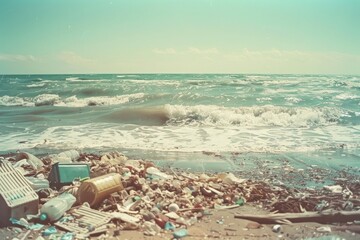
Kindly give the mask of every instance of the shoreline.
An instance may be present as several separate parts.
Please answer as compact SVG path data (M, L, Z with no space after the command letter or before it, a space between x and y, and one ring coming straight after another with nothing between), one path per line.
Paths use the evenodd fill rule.
M224 176L231 176L224 173L207 171L197 172L189 169L173 168L165 164L161 166L145 160L129 159L120 153L110 158L105 165L101 156L94 154L82 154L75 162L86 162L90 164L93 173L101 175L111 172L122 172L126 169L130 170L130 178L124 180L127 193L135 196L146 197L144 190L136 185L130 186L135 183L129 180L132 176L139 180L145 177L142 172L145 166L153 166L168 176L171 176L171 181L179 181L182 188L197 188L195 198L200 197L199 201L202 211L195 214L190 211L184 212L184 218L190 216L198 218L196 222L188 226L188 235L186 239L220 238L233 239L260 239L264 238L271 239L295 239L334 234L315 231L324 224L297 223L290 226L282 225L282 230L277 233L272 232L272 224L255 224L250 221L234 218L234 214L239 213L267 214L271 212L286 213L298 213L314 211L322 200L327 201L327 206L321 210L332 209L341 212L345 203L350 201L353 205L351 211L360 209L360 183L358 174L351 174L351 170L342 170L333 174L329 174L329 170L314 166L310 169L299 170L294 168L285 160L279 168L275 168L270 162L259 160L256 164L258 168L247 172L234 171L233 177L228 177L228 183L224 182ZM143 231L143 225L146 221L144 215L133 214L141 219L139 230L121 230L120 239L161 239L171 237L171 231L161 230L152 237L144 236ZM177 193L183 195L182 191L174 189L174 182L162 181L158 179L158 183L145 179L145 184L151 188L155 187L161 192ZM245 204L232 209L219 210L217 206L230 206L235 204L235 196L243 198ZM41 160L45 165L42 174L47 175L51 166L51 158L42 155ZM180 200L171 193L169 198L165 197L165 207L162 212L167 213L167 206L169 202ZM306 179L310 179L329 188L319 187L311 188L307 186ZM357 234L337 231L335 233L348 239L356 239ZM334 192L331 187L337 185L341 187L341 192ZM0 156L11 160L10 154ZM124 223L117 221L117 229ZM331 178L333 185L326 185ZM194 200L194 194L190 194L190 199ZM348 196L343 197L347 190ZM111 230L107 233L115 234ZM209 215L203 214L209 211ZM190 203L194 208L194 203Z

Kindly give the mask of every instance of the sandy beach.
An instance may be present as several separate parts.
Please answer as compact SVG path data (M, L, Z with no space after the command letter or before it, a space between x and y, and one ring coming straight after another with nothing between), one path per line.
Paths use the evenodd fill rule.
M305 172L292 168L288 163L277 172L268 172L265 166L261 171L253 171L241 174L205 172L195 172L187 169L175 169L157 166L150 161L135 159L130 159L118 152L111 152L103 155L91 154L82 154L72 163L86 163L90 165L92 177L105 175L111 172L121 172L124 189L121 193L107 196L99 207L94 208L102 212L114 212L121 210L140 221L129 225L126 219L112 221L98 234L87 237L94 239L172 239L174 232L180 229L187 229L185 239L319 239L323 236L334 237L328 239L358 239L358 225L359 217L355 217L355 221L343 221L340 217L336 217L326 223L307 221L293 223L282 221L277 232L273 228L277 223L263 223L235 217L243 215L250 215L254 216L267 215L273 212L294 214L298 213L315 212L338 211L357 212L359 207L359 176L343 170L333 175L326 174L327 170L314 166ZM42 239L42 233L53 224L47 223L39 230L28 230L23 227L15 225L9 228L1 228L1 234L5 240L15 237L22 239ZM49 155L39 157L44 164L38 171L26 164L22 166L26 171L25 175L38 176L42 174L47 178L53 162ZM338 191L326 185L321 188L300 187L296 173L301 175L302 181L308 181L316 173L317 181L327 182L332 181L342 190ZM185 222L181 223L176 219L166 217L170 212L168 208L170 203L176 203L180 206L176 218L181 217ZM131 195L145 200L140 201L138 206L125 211L127 200ZM56 227L58 231L43 238L48 239L59 239L66 233L62 227ZM159 217L168 222L173 222L175 229L171 230L163 230L164 226L158 222ZM156 231L149 234L145 226L147 222L158 226ZM17 154L2 155L2 158L14 164ZM47 200L57 195L56 191L49 196L45 197L40 194L40 204L44 204ZM69 217L81 205L75 205L66 213ZM76 195L73 187L68 186L59 191L68 191ZM159 169L151 175L142 175L150 169ZM352 203L351 209L344 210L344 203ZM72 239L82 239L84 235L76 234ZM318 205L325 201L326 205L320 210ZM155 206L160 208L149 217ZM185 194L188 188L193 189L190 195ZM151 194L154 190L158 191L159 196ZM189 202L185 205L181 203L184 199ZM275 171L279 168L270 167ZM240 199L242 203L236 202ZM174 185L179 185L179 189Z

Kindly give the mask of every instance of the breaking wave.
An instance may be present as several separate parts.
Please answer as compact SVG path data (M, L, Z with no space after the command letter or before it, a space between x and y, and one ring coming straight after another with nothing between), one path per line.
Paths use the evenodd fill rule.
M105 96L94 97L82 98L78 99L75 95L70 97L63 98L56 94L42 94L32 98L28 97L23 98L19 97L7 96L7 95L0 97L0 106L24 106L28 107L39 106L48 106L46 105L55 106L76 107L95 106L99 106L114 105L123 104L138 99L142 99L145 95L142 93L135 93L137 94L120 95L111 97Z
M289 127L291 126L298 127L306 127L336 124L344 114L341 110L334 108L326 107L320 108L293 107L295 108L274 106L272 105L247 107L231 108L215 106L200 105L194 106L170 105L166 105L165 108L169 118L167 122L168 125L189 125L198 126L202 125L209 126L279 126Z

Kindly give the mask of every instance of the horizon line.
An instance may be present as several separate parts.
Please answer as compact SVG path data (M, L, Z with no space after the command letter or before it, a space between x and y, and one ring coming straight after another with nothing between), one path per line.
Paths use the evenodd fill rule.
M0 73L0 75L4 76L7 75L114 75L119 74L130 75L134 74L141 75L159 75L163 74L174 75L229 75L233 74L238 75L332 75L353 76L360 76L360 73L353 74L349 73L254 73L256 72L248 73L241 73L229 72L209 73L211 72L205 73L207 72L201 73L190 73L192 72L186 73L164 72L152 72L154 73L146 72L129 72L125 73L119 72L111 72L105 73L107 72L103 72L101 73Z

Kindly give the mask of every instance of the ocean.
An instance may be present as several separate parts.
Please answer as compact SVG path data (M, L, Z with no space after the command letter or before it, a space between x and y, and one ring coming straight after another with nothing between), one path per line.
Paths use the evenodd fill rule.
M258 159L268 159L269 164L279 159L286 159L301 169L314 164L336 169L360 166L360 76L326 75L270 75L248 74L66 74L62 75L0 75L0 153L14 152L18 150L39 154L53 153L74 149L84 152L102 152L118 150L131 157L169 163L174 167L191 167L202 170L206 168L217 171L229 171L251 166Z

